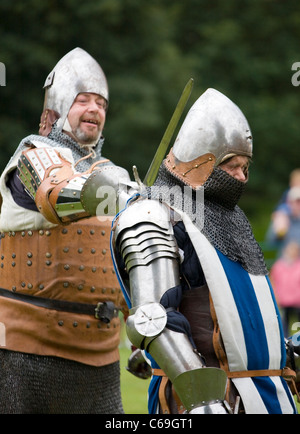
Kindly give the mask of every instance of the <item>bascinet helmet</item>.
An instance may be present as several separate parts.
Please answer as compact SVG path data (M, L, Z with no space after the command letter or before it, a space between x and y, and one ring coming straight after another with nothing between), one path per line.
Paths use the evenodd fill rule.
M74 100L79 93L86 92L95 93L101 95L108 103L109 95L107 81L104 73L102 69L95 59L84 50L80 48L75 48L64 56L60 60L47 77L44 85L45 91L44 112L47 110L55 113L55 117L58 118L57 124L57 128L62 130L68 114Z
M239 108L227 97L215 89L207 89L193 105L189 111L183 123L176 139L174 145L166 159L165 164L167 169L177 177L193 187L201 186L207 179L214 168L227 159L235 155L252 156L252 138L250 128L245 117Z

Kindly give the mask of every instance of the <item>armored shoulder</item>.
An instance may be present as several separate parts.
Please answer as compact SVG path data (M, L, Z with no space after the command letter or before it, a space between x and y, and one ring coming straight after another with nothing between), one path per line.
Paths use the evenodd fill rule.
M139 199L131 205L123 212L121 213L116 226L115 233L116 240L120 234L125 230L133 227L142 223L148 223L156 226L162 230L166 231L173 227L172 226L170 216L170 208L166 205L156 200Z
M123 258L128 273L132 267L137 266L147 265L155 259L163 257L174 259L178 258L178 251L176 242L170 217L170 209L165 205L155 200L139 200L130 206L119 217L115 230L115 243Z

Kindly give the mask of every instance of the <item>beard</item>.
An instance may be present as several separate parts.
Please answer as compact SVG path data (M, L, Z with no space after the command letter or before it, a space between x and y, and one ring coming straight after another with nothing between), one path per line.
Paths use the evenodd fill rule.
M101 135L102 131L90 132L82 131L79 125L78 127L73 130L72 133L75 138L76 138L78 142L84 145L89 145L97 143Z
M79 119L78 123L72 127L69 122L68 118L66 118L63 128L63 132L71 136L79 145L84 146L89 146L94 145L98 142L101 137L104 124L98 123L98 128L94 130L94 129L87 130L81 128L82 119Z

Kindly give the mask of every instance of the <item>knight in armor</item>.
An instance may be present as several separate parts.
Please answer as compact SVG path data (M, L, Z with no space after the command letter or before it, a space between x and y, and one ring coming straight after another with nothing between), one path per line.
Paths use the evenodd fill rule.
M44 108L41 118L39 134L30 135L22 140L1 176L0 187L2 202L0 225L1 234L0 303L0 413L123 413L120 390L119 353L120 328L119 311L126 315L127 307L113 268L109 248L111 219L104 208L113 207L112 217L131 186L128 172L102 156L103 132L109 98L108 86L103 70L93 57L80 48L75 48L60 60L46 79ZM108 195L107 185L111 186L114 194Z
M128 336L134 346L141 350L152 366L152 377L149 390L149 413L234 414L238 413L255 414L296 413L294 398L300 385L299 370L299 335L285 342L279 313L270 283L262 252L253 235L251 227L244 213L237 205L248 179L249 165L252 155L252 135L247 121L240 109L226 96L214 89L207 89L192 106L181 127L172 149L161 165L154 186L147 187L130 201L114 222L114 253L117 273L130 309L127 325Z

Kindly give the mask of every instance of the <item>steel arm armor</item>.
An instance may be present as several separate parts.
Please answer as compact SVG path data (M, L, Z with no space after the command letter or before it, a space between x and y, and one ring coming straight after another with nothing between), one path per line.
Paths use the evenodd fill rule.
M23 152L18 163L19 178L30 196L34 199L38 209L50 223L65 224L94 215L106 215L113 216L118 212L117 205L123 206L128 197L127 190L131 185L129 176L126 170L114 165L100 166L109 160L97 161L88 172L77 173L71 163L62 156L56 149L48 147L30 148Z
M127 334L133 345L148 351L166 374L173 384L176 391L187 411L199 413L227 413L221 403L224 399L227 378L224 371L214 368L205 368L202 358L193 347L187 335L183 333L176 332L167 327L168 310L176 309L175 305L165 309L160 302L163 295L170 289L180 285L179 260L178 248L170 219L170 210L158 201L152 200L138 200L120 215L114 230L115 246L123 258L129 278L130 294L132 305L127 323Z

